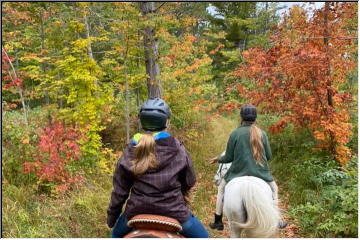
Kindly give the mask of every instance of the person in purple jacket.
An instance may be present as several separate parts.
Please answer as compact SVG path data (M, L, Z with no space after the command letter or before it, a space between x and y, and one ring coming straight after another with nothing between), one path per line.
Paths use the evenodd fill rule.
M164 100L157 98L153 98L146 101L140 108L139 116L142 127L145 131L145 134L137 133L127 145L123 153L116 166L113 178L113 189L109 206L107 212L107 224L112 230L112 237L123 237L132 230L127 224L128 220L139 214L152 214L170 217L178 220L182 226L181 234L186 237L191 238L208 238L208 233L201 222L193 215L189 209L185 198L196 181L192 160L182 143L177 139L164 131L167 127L171 113L169 107ZM123 211L123 206L126 201L126 206Z

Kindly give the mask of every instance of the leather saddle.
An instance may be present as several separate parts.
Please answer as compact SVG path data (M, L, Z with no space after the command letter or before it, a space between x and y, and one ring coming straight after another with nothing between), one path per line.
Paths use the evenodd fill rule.
M128 226L134 228L131 232L124 236L124 238L185 238L181 235L179 233L182 229L181 224L175 219L168 217L157 215L145 214L141 214L135 216L128 221Z

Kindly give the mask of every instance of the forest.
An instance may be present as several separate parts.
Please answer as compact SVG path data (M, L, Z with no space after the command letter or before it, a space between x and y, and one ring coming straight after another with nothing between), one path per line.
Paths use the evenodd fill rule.
M212 238L229 238L228 227L223 231L212 230L208 226L213 219L217 189L212 180L218 166L209 164L208 160L224 151L231 132L240 125L239 108L248 102L258 108L257 124L268 133L273 159L269 162L271 171L279 186L280 206L289 225L278 233L280 238L358 238L358 228L358 9L358 2L326 2L320 6L310 3L299 3L284 11L284 3L278 2L189 2L2 2L2 91L2 237L11 238L104 238L112 236L106 224L106 213L112 189L112 178L115 166L126 144L141 128L138 118L139 106L150 97L161 97L169 104L172 114L168 131L182 141L193 159L197 180L190 197L191 209L207 229Z

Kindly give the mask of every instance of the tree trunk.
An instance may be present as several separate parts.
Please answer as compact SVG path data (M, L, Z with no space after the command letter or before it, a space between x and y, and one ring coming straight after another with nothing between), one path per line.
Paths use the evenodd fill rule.
M148 76L147 79L148 97L150 98L159 97L160 99L161 95L160 81L158 77L160 73L160 68L157 62L159 57L158 46L158 42L155 36L155 32L154 28L150 27L145 27L144 32L144 40L145 60L146 72ZM145 16L150 13L155 13L155 2L141 2L140 7L142 15Z
M19 94L21 103L23 108L24 116L24 118L26 126L28 126L28 117L27 108L25 102L24 96L23 95L23 91L21 87L22 86L16 86L17 89ZM10 70L8 71L9 73L9 75L12 81L14 81L14 79L18 79L18 77L14 67L7 53L3 47L2 50L2 55L3 53L6 57L10 66L13 71L13 75L15 76L12 76Z
M333 93L331 89L332 85L331 78L331 65L330 61L329 44L328 22L328 16L330 8L329 2L325 2L324 21L324 37L323 39L325 47L327 70L326 69L327 83L327 101L328 105L327 109L328 113L329 114L329 107L332 113L333 109L334 111L333 98ZM333 132L329 131L330 139L330 151L334 154L336 154L336 144L335 137ZM327 115L329 116L327 117L331 117L331 115Z
M328 105L332 107L333 107L333 103L331 87L331 79L330 81L331 73L331 69L329 55L329 42L328 23L329 6L329 2L327 2L325 3L324 22L324 39L323 39L325 47L326 55L327 55L326 59L327 63L327 71L326 76L328 77L327 82L327 97Z
M86 39L90 40L89 41L87 45L87 49L88 55L89 58L95 61L94 56L93 58L93 53L90 39L91 35L90 34L90 25L88 19L88 9L85 8L84 11L84 22L86 29ZM96 78L94 80L94 84L97 89L98 85ZM98 92L96 90L95 95L96 98L98 96Z
M45 45L45 38L44 23L43 16L43 12L42 10L39 14L40 21L41 27L40 32L41 30L41 46L42 54L44 53ZM45 62L43 62L41 63L41 67L43 78L44 79L45 79L46 71L46 67ZM50 99L48 90L45 90L45 100L47 105L51 104L50 103ZM46 84L46 88L48 85L49 84Z
M86 14L84 17L84 21L86 28L86 35L87 39L90 39L90 27L88 22L88 18ZM90 41L89 41L87 46L89 58L92 59L94 59L93 54L91 43Z
M127 141L131 140L130 139L130 124L129 107L129 87L127 75L127 64L126 57L125 55L124 62L124 67L125 85L125 111L126 129L126 133Z
M139 112L140 106L140 88L138 88L140 87L136 88L136 97L137 109ZM138 122L138 131L142 130L141 129L141 124L139 120Z

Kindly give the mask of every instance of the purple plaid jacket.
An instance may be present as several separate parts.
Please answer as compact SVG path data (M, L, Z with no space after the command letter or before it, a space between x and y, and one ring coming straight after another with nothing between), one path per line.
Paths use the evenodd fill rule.
M190 215L190 211L186 205L184 195L195 185L196 179L191 158L180 141L170 135L169 137L156 140L156 154L159 164L158 168L149 170L140 177L135 177L131 169L131 162L134 151L134 145L129 143L118 162L113 177L113 189L108 210L108 217L116 220L122 212L122 207L128 198L124 212L127 218L129 219L138 214L152 214L161 215L174 218L182 223L186 221Z

